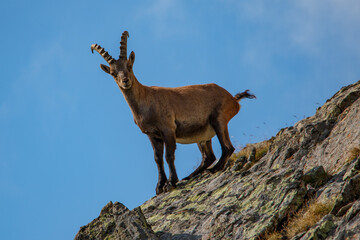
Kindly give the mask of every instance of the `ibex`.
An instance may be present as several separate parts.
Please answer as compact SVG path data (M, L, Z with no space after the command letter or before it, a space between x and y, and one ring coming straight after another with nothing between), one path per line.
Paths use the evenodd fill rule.
M121 38L119 59L115 60L103 48L96 44L91 45L91 50L97 51L107 62L109 66L100 64L101 69L113 77L130 107L136 124L149 138L153 148L155 161L158 169L158 182L156 188L156 195L175 188L178 178L174 164L176 143L188 144L197 143L202 155L202 161L199 167L185 179L189 179L204 171L213 164L216 158L213 152L211 139L217 135L222 150L222 154L218 162L209 171L213 173L222 169L233 152L234 148L229 138L228 123L240 110L239 101L244 98L256 98L246 90L233 96L229 92L215 84L193 85L173 88L144 86L138 81L133 72L133 66L136 55L132 51L127 60L127 44L128 32L124 31ZM165 147L165 156L169 169L169 178L168 181L164 170L163 157L164 145Z

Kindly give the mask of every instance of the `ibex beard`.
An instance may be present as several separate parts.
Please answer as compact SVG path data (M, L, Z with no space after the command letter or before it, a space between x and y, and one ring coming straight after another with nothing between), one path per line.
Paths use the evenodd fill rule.
M227 91L215 84L195 85L173 88L143 86L136 78L133 71L133 66L136 54L132 51L127 59L127 44L128 32L124 31L121 38L120 47L120 55L118 60L114 59L103 48L96 44L91 45L91 50L97 51L107 62L109 66L100 64L101 69L113 77L120 89L132 112L135 122L143 133L147 135L153 147L155 160L158 170L158 182L156 188L156 195L176 187L178 179L174 162L175 156L176 143L188 144L196 142L202 155L202 161L199 167L185 179L189 179L201 173L210 167L216 160L212 147L212 138L216 135L221 145L222 155L216 164L208 170L213 173L223 169L227 161L234 151L228 132L228 123L240 110L239 101L244 98L256 98L247 90L234 96ZM164 149L166 161L169 167L169 179L165 174L163 161Z

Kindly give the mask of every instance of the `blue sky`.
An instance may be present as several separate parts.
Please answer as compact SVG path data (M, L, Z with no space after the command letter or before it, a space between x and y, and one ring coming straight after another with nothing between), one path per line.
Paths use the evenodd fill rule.
M0 229L2 239L72 239L81 226L96 218L104 205L111 200L121 202L131 209L155 195L157 172L150 143L133 122L131 112L113 79L98 67L106 62L96 53L91 55L90 44L99 43L114 57L118 58L121 33L125 30L129 31L128 52L132 50L137 54L133 72L143 84L172 87L213 82L223 87L233 94L249 89L258 96L257 100L243 100L241 112L228 124L232 141L238 149L250 142L262 141L276 134L278 130L314 114L315 110L343 86L360 80L360 2L355 0L239 1L234 0L188 1L18 1L14 0L1 3L2 34L0 41L2 48L0 94ZM175 161L179 178L185 177L200 163L201 157L195 145L178 145ZM221 154L216 138L213 147L217 155Z

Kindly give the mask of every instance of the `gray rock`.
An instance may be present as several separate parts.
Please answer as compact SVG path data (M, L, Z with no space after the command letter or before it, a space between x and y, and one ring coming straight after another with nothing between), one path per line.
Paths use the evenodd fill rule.
M307 191L301 180L301 173L292 169L282 169L277 171L270 170L265 173L257 172L251 173L241 179L238 174L223 175L225 174L212 175L194 180L190 180L187 184L181 186L169 193L162 194L148 201L141 206L145 216L156 233L169 233L173 235L186 234L194 236L200 236L204 239L222 239L230 236L234 239L255 239L279 223L290 214L294 213L300 206Z
M234 171L238 171L242 169L243 167L247 162L247 160L245 156L241 156L235 161L234 165L231 170Z
M248 162L254 162L255 160L256 153L256 149L254 146L251 150L251 151L248 158Z
M115 239L119 240L136 239L141 240L146 239L157 240L158 238L154 233L149 225L148 225L144 216L142 213L140 208L138 208L134 211L131 211L125 207L125 206L118 202L113 203L109 202L101 211L100 216L87 225L80 228L80 230L75 237L74 240L105 240Z
M334 206L331 213L335 214L343 207L352 202L360 198L360 174L358 174L353 177L347 180L346 181L345 185L344 185L339 197L337 198Z
M322 185L326 182L328 178L327 174L322 166L317 166L319 167L315 167L306 173L304 174L303 179L306 184L310 184L312 187L316 188Z
M335 218L334 216L330 214L331 215L327 215L321 219L318 223L305 233L300 239L303 240L307 240L314 239L312 240L319 239L326 239L331 231L335 228Z
M360 200L358 200L353 203L347 212L346 215L341 218L337 221L336 225L336 229L335 231L328 239L338 240L339 239L360 239Z
M154 197L132 211L119 203L106 205L98 218L80 229L75 240L94 239L258 239L264 238L265 234L275 230L281 230L289 217L295 214L311 198L333 205L332 213L325 216L309 229L297 235L292 239L360 239L360 159L348 159L348 153L355 147L360 147L360 81L340 90L320 108L318 108L314 116L301 120L292 127L284 128L273 138L267 154L255 163L253 157L237 159L231 169L213 174L207 172L187 181L179 182L177 188L171 191Z

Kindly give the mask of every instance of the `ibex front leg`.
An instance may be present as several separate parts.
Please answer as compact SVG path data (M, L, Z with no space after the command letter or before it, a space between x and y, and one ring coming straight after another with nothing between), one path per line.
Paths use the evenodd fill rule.
M163 192L163 189L167 180L167 178L164 169L163 157L164 143L162 139L151 137L149 136L154 152L154 158L157 165L158 171L158 182L156 188L156 194L159 194Z
M178 178L174 162L175 160L175 156L176 142L175 133L164 132L163 135L165 146L165 156L167 163L169 167L169 178L166 185L164 187L164 191L169 191L174 188L176 187L176 183L178 182Z

